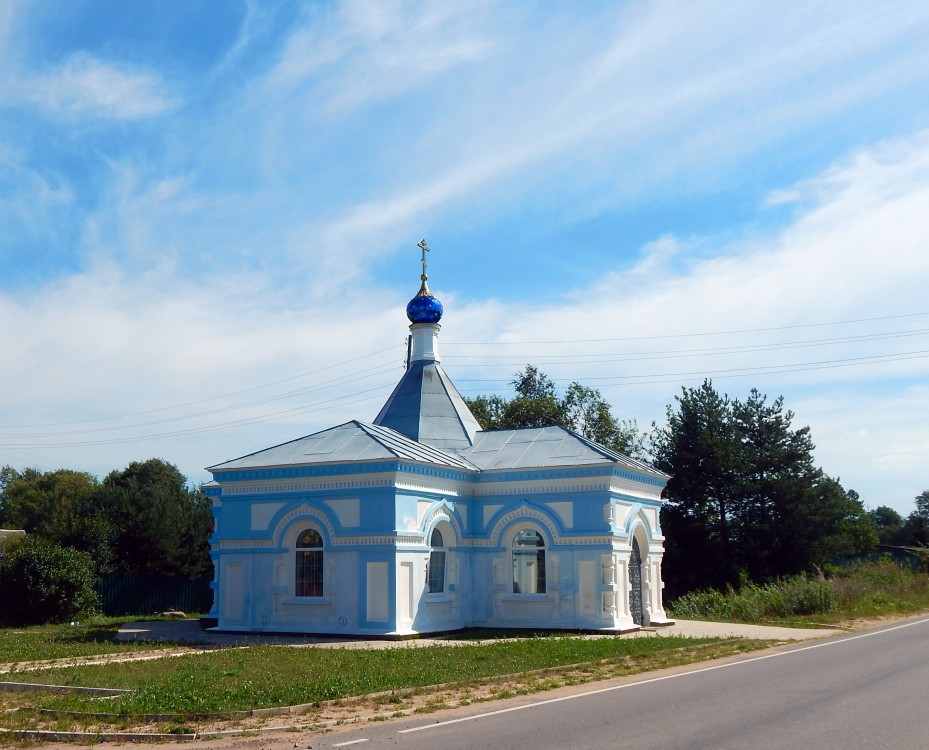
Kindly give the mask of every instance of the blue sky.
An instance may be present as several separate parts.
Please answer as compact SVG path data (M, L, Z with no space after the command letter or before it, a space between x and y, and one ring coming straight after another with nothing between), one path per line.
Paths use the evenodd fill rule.
M105 473L138 458L165 457L196 482L209 478L204 467L353 418L372 420L401 373L406 302L418 289L418 240L428 238L430 285L446 306L441 342L445 367L465 395L505 390L515 371L531 361L565 386L573 379L601 389L618 415L648 427L684 387L711 377L719 390L743 398L752 387L784 401L814 436L817 462L872 507L886 503L908 514L914 496L929 486L929 301L929 45L929 7L922 3L450 2L14 2L0 10L0 463Z

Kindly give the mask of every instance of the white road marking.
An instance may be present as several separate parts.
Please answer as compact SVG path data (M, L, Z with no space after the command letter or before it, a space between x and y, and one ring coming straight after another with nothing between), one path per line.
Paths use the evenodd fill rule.
M397 731L402 734L437 728L453 724L485 718L521 710L536 708L551 704L624 689L636 687L662 681L690 676L716 670L734 667L767 659L782 657L814 649L838 645L851 641L874 636L917 625L929 623L929 619L921 620L836 640L817 643L787 651L753 657L741 661L705 667L691 671L647 679L640 681L607 687L527 704L406 729Z
M370 741L369 739L365 738L358 739L339 743L332 745L332 747L343 747Z

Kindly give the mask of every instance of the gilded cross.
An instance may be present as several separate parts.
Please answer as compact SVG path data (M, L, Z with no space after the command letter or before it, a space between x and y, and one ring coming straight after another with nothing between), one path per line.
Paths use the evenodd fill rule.
M422 256L421 261L423 269L423 275L425 275L427 266L426 261L426 252L429 252L429 249L424 238L418 243L418 247L420 247L422 252Z

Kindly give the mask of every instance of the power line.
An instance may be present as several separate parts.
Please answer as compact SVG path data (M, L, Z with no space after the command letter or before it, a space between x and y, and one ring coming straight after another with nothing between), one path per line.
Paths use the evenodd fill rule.
M675 381L680 378L710 378L739 377L762 374L782 374L820 369L832 369L842 367L921 359L929 357L929 349L921 351L824 361L746 368L734 368L711 371L706 370L671 373L659 373L640 375L613 376L602 378L585 378L583 382L607 385L627 385L658 384ZM467 383L506 383L505 379L475 379L459 378L456 382ZM576 379L560 378L551 378L555 382L575 382ZM665 378L662 380L641 381L641 378ZM470 393L479 389L468 389ZM626 381L621 384L615 381Z
M128 417L141 416L196 405L234 396L288 382L349 364L381 354L395 350L395 346L384 349L310 371L275 381L215 396L188 402L136 412L131 412L119 415L64 422L38 424L34 425L0 426L0 429L34 429L51 427L66 426L111 420L123 419Z
M322 385L311 387L236 405L200 412L155 420L124 425L116 425L108 427L97 427L80 430L73 430L62 432L57 431L52 433L31 433L24 435L4 435L2 439L32 439L44 437L56 437L132 429L170 423L241 410L249 407L304 395L312 392L360 381L386 374L387 369L383 366L377 368L370 368L367 374L352 378L348 376L327 382Z
M531 360L533 364L584 364L623 361L643 361L657 359L728 355L766 351L774 351L895 339L929 334L929 329L920 329L916 331L906 331L828 339L817 339L795 342L786 342L767 344L749 344L742 346L701 349L660 350L648 352L641 352L594 354L574 353L561 355L557 354L485 355L444 355L444 359L473 359L478 357L482 360L513 359L520 356L520 361L496 362L489 366L509 366L525 364L525 360ZM482 362L474 363L458 362L455 367L488 367ZM609 357L606 359L589 359L593 357ZM546 362L542 360L561 360L563 361Z
M245 426L284 419L300 414L310 413L372 400L379 397L395 385L391 383L356 393L331 399L307 406L264 415L205 426L167 432L107 439L48 443L28 443L16 444L11 448L54 448L77 447L138 442L162 438L177 437L214 431L231 427ZM352 398L365 393L374 394L363 398ZM0 447L12 449L4 443L0 443Z
M395 382L285 410L212 424L143 435L106 438L97 440L61 441L61 437L129 430L198 419L307 395L314 392L358 382L385 374L396 366L384 363L296 389L222 407L125 425L100 426L81 430L21 435L6 435L0 439L0 445L8 449L66 447L133 442L200 433L276 420L371 400L390 389ZM925 335L929 329L916 329L838 337L738 346L631 352L631 353L543 355L542 359L559 360L542 364L583 365L704 356L721 356L878 341ZM784 374L809 370L856 366L925 358L929 349L887 354L776 365L697 371L616 376L586 379L585 382L606 387L668 383L683 379L712 377L718 379L768 374ZM92 424L161 413L253 392L331 370L395 350L399 347L390 347L310 371L271 382L177 405L100 418L47 424L1 428L5 430L44 428ZM484 342L480 345L555 344L652 340L785 330L920 317L929 313L910 314L834 322L691 334L552 342ZM458 383L508 383L510 377L494 379L455 378ZM35 441L43 438L60 438L56 443L20 443L15 441ZM482 359L500 360L521 355L481 355ZM489 368L524 364L524 361L510 363L494 361ZM489 367L485 364L461 362L454 367ZM470 355L451 355L450 359L470 359ZM571 382L566 378L556 378L554 382ZM475 345L453 343L449 346Z
M929 315L929 311L916 313L828 322L803 324L762 328L709 332L613 338L534 341L516 342L524 344L547 344L584 343L655 340L675 338L706 337L710 336L765 332L837 325L845 325L859 323L910 318ZM514 342L496 341L489 342L444 342L447 344L463 346L511 346Z

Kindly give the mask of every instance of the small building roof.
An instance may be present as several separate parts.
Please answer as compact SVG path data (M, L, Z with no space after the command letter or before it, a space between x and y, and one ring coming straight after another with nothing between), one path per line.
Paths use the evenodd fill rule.
M473 446L458 453L483 471L502 469L528 469L544 467L567 466L574 467L593 464L614 463L631 470L664 478L668 476L642 462L611 450L560 426L549 426L477 432Z
M668 479L667 475L641 462L611 450L562 427L555 426L492 431L484 431L441 366L437 339L443 307L428 289L425 258L426 248L424 239L419 245L422 250L423 271L420 290L407 307L411 333L408 368L372 424L356 420L210 467L211 472L399 459L477 472L499 470L525 470L610 464L659 479Z
M375 425L387 427L423 444L448 451L460 451L471 446L474 436L481 428L455 387L438 362L426 360L412 362L374 421Z
M217 471L374 460L380 460L396 458L473 470L474 466L458 455L415 441L389 428L354 420L349 422L288 442L209 467L209 471Z

